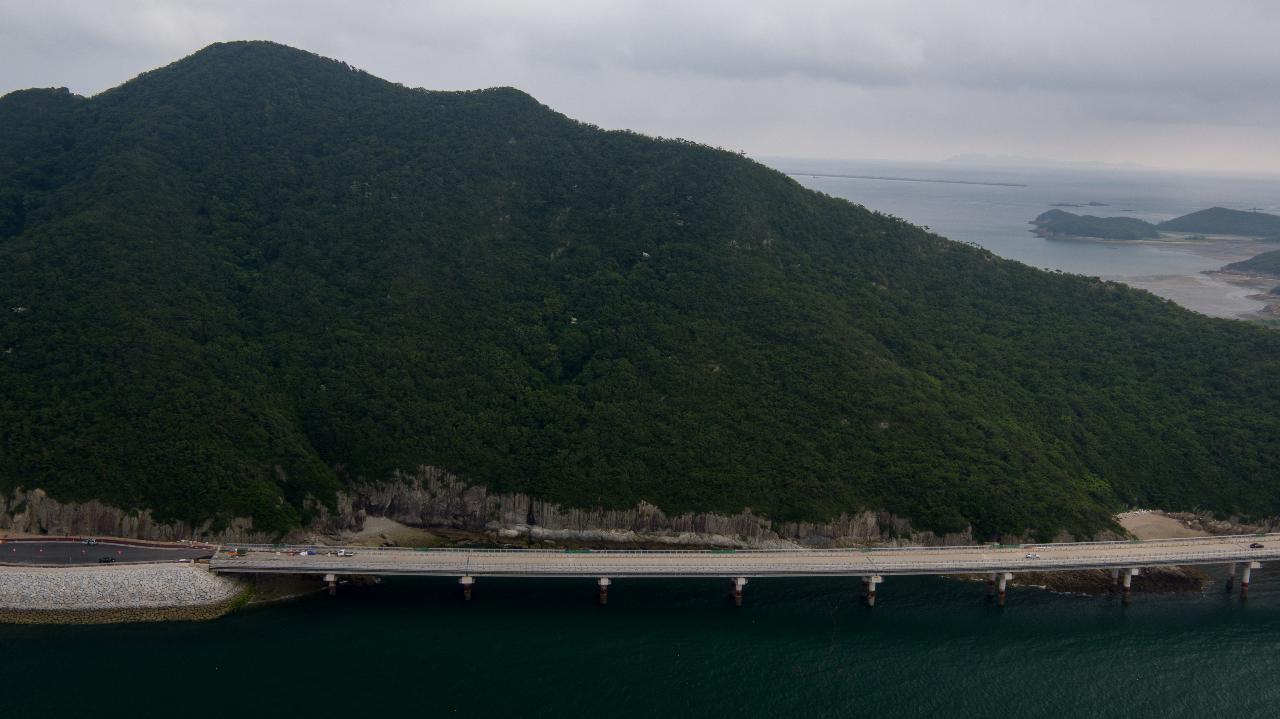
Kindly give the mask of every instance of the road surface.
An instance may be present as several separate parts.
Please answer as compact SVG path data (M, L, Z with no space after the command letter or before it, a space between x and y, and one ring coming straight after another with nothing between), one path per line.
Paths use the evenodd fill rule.
M49 541L7 540L0 540L0 564L41 565L58 565L97 564L102 557L114 557L117 563L136 563L174 561L183 558L191 559L210 556L213 552L206 548L192 547L183 545L165 546L137 545L102 541L95 545L85 545L76 540Z
M1010 547L990 546L807 550L667 551L518 550L351 548L354 556L336 556L332 547L319 548L314 555L298 555L298 547L253 547L241 558L222 552L211 561L211 568L217 572L370 575L563 577L717 577L911 575L1135 568L1163 565L1226 564L1280 559L1280 534L1260 536L1211 537L1148 541L1026 545Z

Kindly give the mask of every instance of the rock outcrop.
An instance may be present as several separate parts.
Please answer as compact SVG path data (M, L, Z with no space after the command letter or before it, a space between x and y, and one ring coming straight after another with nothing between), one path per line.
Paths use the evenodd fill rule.
M337 513L316 512L320 517L313 525L313 530L334 533L359 530L367 516L382 516L411 526L488 532L502 540L526 538L538 541L614 542L739 547L830 546L867 543L945 545L974 543L971 532L942 535L914 531L909 521L887 513L868 511L842 515L829 522L775 522L746 510L735 514L697 513L669 515L647 502L630 509L576 509L514 493L504 494L492 493L482 486L468 486L449 473L435 467L421 467L414 473L395 473L389 480L359 484L339 499Z
M9 497L0 497L0 530L16 533L73 536L105 536L170 541L181 539L200 539L213 542L267 542L273 539L272 535L254 531L251 518L236 518L220 529L214 530L210 522L194 525L181 521L168 523L156 521L149 510L128 511L93 501L81 503L66 503L53 499L40 489L26 491L18 489Z

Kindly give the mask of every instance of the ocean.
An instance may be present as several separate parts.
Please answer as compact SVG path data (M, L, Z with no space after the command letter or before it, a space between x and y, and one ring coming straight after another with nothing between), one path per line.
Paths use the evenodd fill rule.
M766 159L764 163L790 174L803 186L908 220L951 239L978 244L1003 257L1036 267L1117 280L1155 293L1205 315L1233 318L1247 317L1269 303L1249 297L1259 291L1202 274L1277 246L1235 243L1190 249L1140 243L1051 240L1034 236L1030 221L1059 202L1084 206L1059 208L1077 214L1134 217L1155 223L1214 206L1280 214L1280 176L1235 177L1107 167L982 167L952 163L902 163L788 159Z
M746 587L744 607L734 608L724 580L616 580L607 607L596 606L593 580L479 579L473 602L463 602L454 579L405 579L244 610L212 622L76 627L0 626L0 664L6 716L219 716L716 717L1114 717L1126 719L1217 716L1275 717L1280 693L1274 674L1280 645L1280 576L1259 570L1247 602L1216 584L1199 595L1136 595L1128 608L1113 598L1060 595L1033 588L1012 588L1003 610L986 600L983 583L935 578L886 577L874 610L859 604L857 579L755 579Z

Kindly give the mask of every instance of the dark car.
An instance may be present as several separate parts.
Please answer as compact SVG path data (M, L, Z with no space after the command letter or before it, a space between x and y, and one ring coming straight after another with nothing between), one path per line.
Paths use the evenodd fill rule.
M1263 544L1256 542L1254 542L1249 545L1249 548L1253 549L1257 549L1264 548Z
M115 557L107 556L98 558L98 562L105 564L113 563L116 561Z

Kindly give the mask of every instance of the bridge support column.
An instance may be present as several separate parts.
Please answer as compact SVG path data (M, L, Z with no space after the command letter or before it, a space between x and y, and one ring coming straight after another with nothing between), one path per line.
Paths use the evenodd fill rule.
M464 575L458 580L463 590L463 596L465 601L470 601L472 598L472 590L475 582L475 578L468 575Z
M1236 563L1232 563L1228 565L1229 573L1225 583L1225 588L1227 593L1232 593L1237 567Z
M1004 607L1006 602L1007 582L1013 578L1012 573L1006 572L997 573L997 607Z
M742 577L739 577L732 580L732 595L734 600L735 606L740 607L742 606L743 598L743 588L748 582L746 578Z
M1261 563L1252 561L1244 563L1241 573L1240 594L1242 600L1247 598L1251 575L1251 570L1261 568Z
M1111 569L1110 572L1112 583L1110 589L1111 593L1114 594L1118 588L1120 583L1120 569Z
M992 573L988 575L986 595L989 600L995 597L997 577L996 573Z
M598 601L601 606L607 605L608 601L608 590L611 583L610 579L606 577L602 577L598 579Z
M337 589L337 576L331 573L324 576L324 580L327 584L328 588L328 592L330 596L335 596Z
M1136 576L1140 574L1140 568L1124 568L1121 572L1123 599L1124 604L1128 604L1130 600L1132 577Z
M868 607L874 607L876 600L876 586L884 581L881 575L868 575L863 577L863 583L865 591L865 600Z

